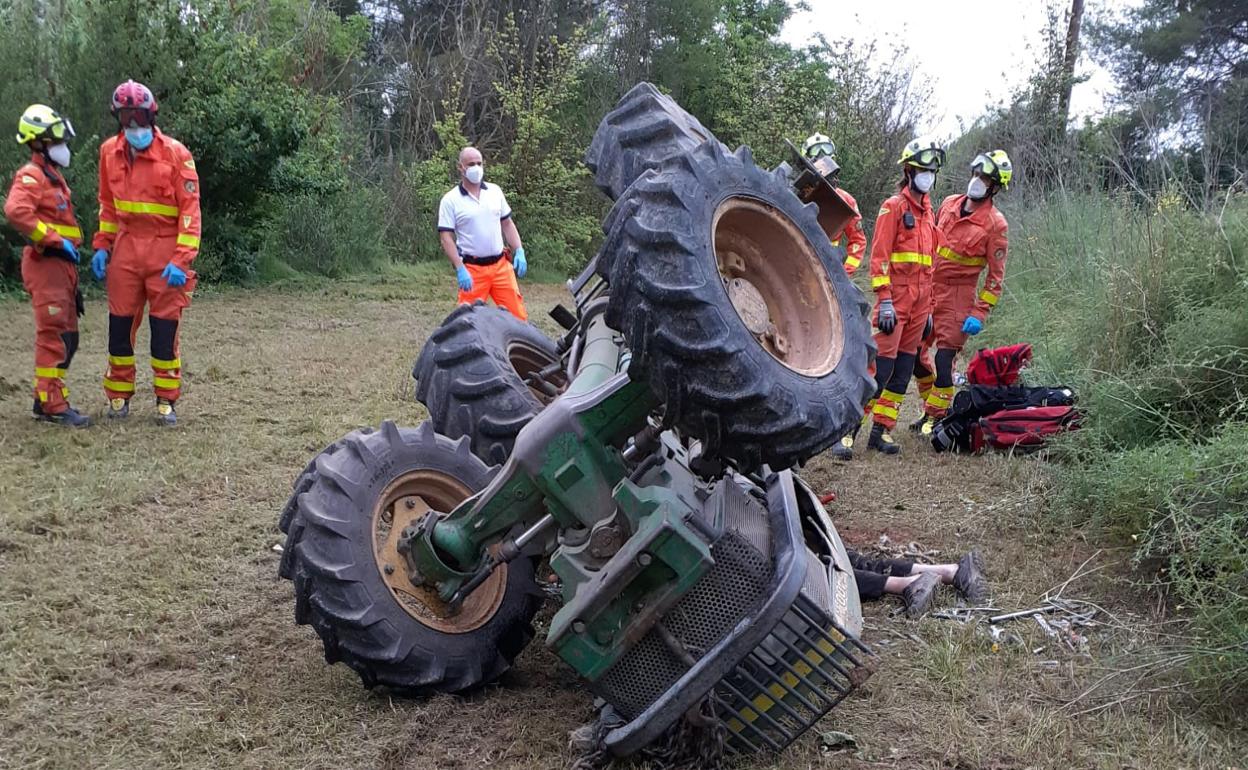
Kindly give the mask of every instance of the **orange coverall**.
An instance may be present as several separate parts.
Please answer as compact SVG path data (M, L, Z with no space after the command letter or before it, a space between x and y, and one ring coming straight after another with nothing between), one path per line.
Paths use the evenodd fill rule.
M895 427L898 411L904 397L905 385L911 377L913 362L906 365L909 371L892 373L891 369L899 353L916 353L931 309L932 264L939 237L928 195L916 193L907 183L901 190L883 203L877 217L870 254L871 284L877 300L872 319L877 323L881 301L892 299L897 323L890 335L878 330L874 336L878 349L877 364L886 381L877 380L879 393L873 404L869 404L874 422L884 425L889 430ZM887 384L901 382L900 390L887 388Z
M458 305L470 304L491 299L500 307L506 309L522 321L527 321L527 313L512 262L510 248L504 250L504 256L490 265L483 265L464 263L473 281L473 289L468 291L459 290L457 297Z
M933 338L925 343L919 355L919 386L926 414L938 420L947 413L955 389L951 381L937 382L938 373L932 360L931 349L960 352L969 337L961 331L966 318L972 316L983 322L1000 298L1008 255L1008 224L990 198L968 214L962 213L966 195L961 194L948 197L942 202L937 219L944 240L938 248L933 273L933 306L934 328ZM981 290L978 284L986 266L988 271ZM925 386L923 379L933 383Z
M94 235L93 248L110 250L106 277L109 308L108 366L103 385L108 398L128 399L135 393L135 336L142 319L144 304L148 304L154 391L157 396L173 402L180 396L181 368L178 327L183 309L189 305L197 279L191 265L199 249L201 229L199 180L192 155L185 146L154 128L152 144L144 151L133 151L121 133L108 139L100 147L99 180L99 231ZM170 261L185 272L188 278L183 286L171 287L161 274Z
M40 412L50 415L61 414L69 407L64 377L78 347L79 337L76 307L78 272L74 263L50 253L68 240L76 246L81 243L82 235L74 214L70 190L58 171L37 151L30 162L20 168L15 175L4 206L4 213L11 225L33 243L23 248L21 270L24 287L31 296L35 325L35 364L34 393Z
M843 230L830 239L834 245L838 244L843 236L845 237L847 254L844 265L847 275L852 275L859 266L864 255L867 241L862 224L862 219L855 198L848 192L838 187L836 191L841 198L854 212L853 218L848 222Z

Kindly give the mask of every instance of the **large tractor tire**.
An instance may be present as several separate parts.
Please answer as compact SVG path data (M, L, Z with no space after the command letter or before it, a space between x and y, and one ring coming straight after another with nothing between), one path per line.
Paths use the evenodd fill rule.
M429 421L414 429L402 429L387 421L378 431L355 431L329 447L298 480L284 553L283 575L294 579L297 623L311 625L323 641L327 663L342 661L358 673L366 687L381 686L410 695L463 691L492 681L502 674L533 637L532 619L540 604L530 559L520 559L503 566L466 599L460 611L452 615L432 591L412 584L396 548L399 532L427 510L447 511L486 486L494 472L471 453L467 439L455 441L435 433Z
M334 441L310 460L292 485L292 493L284 506L279 518L279 530L288 537L289 542L294 543L300 540L304 523L298 516L300 495L310 489L316 479L316 463L321 456L330 456L338 452L344 445L345 438ZM284 548L279 566L279 576L286 579L294 579L294 549ZM350 435L373 433L373 428L363 428Z
M584 161L593 174L596 185L612 200L617 200L632 183L648 169L657 168L673 156L689 151L706 141L715 139L712 133L668 96L662 94L650 83L642 82L633 87L601 121L592 139Z
M716 142L708 142L638 179L614 206L597 268L611 285L608 324L622 332L633 355L629 374L648 383L665 405L665 419L687 435L702 440L709 450L749 470L765 463L774 468L790 467L819 453L857 426L875 386L867 368L875 350L868 323L866 299L846 276L817 220L816 207L801 204L782 178L756 166L747 147L732 153Z
M567 384L562 370L540 381L534 379L541 370L561 361L555 343L534 326L500 308L478 303L458 307L428 339L414 366L413 375L417 382L416 397L427 408L435 431L454 440L467 436L473 453L489 465L501 464L509 457L520 429L549 403Z

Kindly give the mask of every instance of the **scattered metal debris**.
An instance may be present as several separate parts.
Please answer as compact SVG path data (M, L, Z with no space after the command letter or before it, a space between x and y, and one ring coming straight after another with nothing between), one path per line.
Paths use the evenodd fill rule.
M1025 645L1021 635L1013 631L1007 631L1005 625L1014 620L1031 619L1039 626L1046 636L1070 652L1077 655L1087 655L1089 638L1078 629L1103 625L1095 619L1101 609L1088 602L1054 597L1046 599L1038 606L1022 610L1003 612L998 607L959 607L932 613L931 617L955 621L964 624L986 624L988 632L993 642L993 652L997 651L999 644ZM1048 647L1042 646L1031 650L1032 654L1041 655ZM1050 661L1041 664L1051 668Z

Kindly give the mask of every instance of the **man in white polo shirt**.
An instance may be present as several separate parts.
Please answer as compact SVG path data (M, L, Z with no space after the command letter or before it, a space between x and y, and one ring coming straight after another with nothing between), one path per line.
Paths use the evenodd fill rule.
M443 196L439 208L438 228L441 245L457 274L460 304L469 304L488 297L520 319L528 320L516 278L523 277L528 267L518 231L511 217L511 210L501 189L483 182L484 171L482 155L475 147L466 147L460 153L458 167L462 182ZM512 262L504 258L504 237L512 252Z

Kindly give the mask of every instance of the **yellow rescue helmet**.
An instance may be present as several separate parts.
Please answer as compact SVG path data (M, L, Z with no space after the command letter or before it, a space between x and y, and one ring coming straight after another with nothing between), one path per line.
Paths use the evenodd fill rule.
M977 155L970 165L972 173L981 174L991 179L1002 187L1008 189L1009 183L1012 177L1012 164L1008 155L1004 150L994 150L994 151Z
M945 161L945 150L936 140L929 136L919 136L907 143L903 149L898 164L903 164L932 171L938 171L943 165Z
M27 144L36 139L50 139L56 143L74 137L75 133L69 120L48 106L40 104L35 104L28 107L19 119L18 130L15 140L20 144Z

